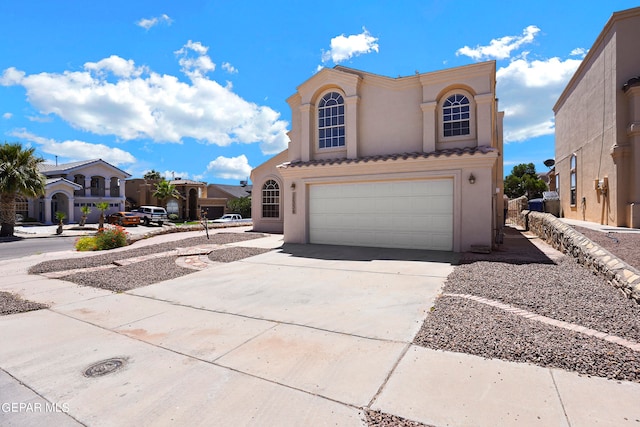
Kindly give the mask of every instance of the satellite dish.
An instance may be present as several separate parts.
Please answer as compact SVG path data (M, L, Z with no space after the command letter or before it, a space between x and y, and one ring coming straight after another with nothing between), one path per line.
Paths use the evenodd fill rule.
M553 159L548 159L543 162L545 166L549 167L550 168L554 166L555 164L555 160Z

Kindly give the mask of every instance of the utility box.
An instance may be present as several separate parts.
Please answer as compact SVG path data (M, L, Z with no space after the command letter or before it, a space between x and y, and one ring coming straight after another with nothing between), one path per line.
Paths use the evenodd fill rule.
M560 199L558 193L554 191L550 191L546 192L543 192L543 197L542 199L544 212L549 213L557 217L561 216L560 215Z

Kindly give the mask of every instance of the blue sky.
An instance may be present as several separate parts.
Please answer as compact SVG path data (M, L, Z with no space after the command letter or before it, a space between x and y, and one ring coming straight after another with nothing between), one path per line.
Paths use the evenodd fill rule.
M32 147L49 162L102 158L137 177L154 168L169 178L197 179L210 183L235 183L248 177L250 170L286 147L291 113L285 99L321 67L332 67L338 64L390 77L405 76L490 60L497 60L497 89L501 110L505 111L505 175L515 164L534 162L538 171L546 171L543 161L554 156L553 105L612 13L638 5L630 1L563 0L526 2L486 1L339 1L307 2L285 1L123 0L97 1L1 0L0 9L0 141L21 142Z

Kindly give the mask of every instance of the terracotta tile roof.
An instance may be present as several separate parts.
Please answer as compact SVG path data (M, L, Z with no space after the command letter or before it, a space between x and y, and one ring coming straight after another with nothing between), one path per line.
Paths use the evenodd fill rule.
M446 157L467 155L486 154L497 151L497 149L489 146L478 146L476 147L471 147L447 149L430 152L419 152L405 153L382 155L370 156L353 159L343 158L313 160L305 162L287 162L277 166L279 168L288 168L333 165L366 163L371 162L404 160L411 159L419 159L435 157Z

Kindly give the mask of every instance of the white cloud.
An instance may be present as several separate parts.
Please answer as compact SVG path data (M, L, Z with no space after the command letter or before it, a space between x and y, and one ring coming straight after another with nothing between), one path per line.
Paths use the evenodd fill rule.
M498 39L494 39L490 41L489 45L485 46L477 46L473 48L465 46L456 51L456 56L465 55L475 60L498 59L506 59L511 56L511 52L520 48L523 44L533 43L536 34L541 30L533 24L524 29L522 36L505 36Z
M187 172L180 172L173 170L165 170L161 175L166 178L164 179L170 180L177 179L188 180L193 178L190 178L190 174Z
M575 48L570 52L570 56L578 56L582 58L584 58L588 52L588 49L580 48Z
M50 139L38 136L23 129L10 132L11 136L29 141L38 145L40 150L50 155L54 155L74 161L100 158L116 166L127 164L132 164L136 162L135 157L122 149L109 147L103 144L96 144L75 140L69 140L60 142Z
M13 116L13 114L9 112L5 112L2 116L4 120L5 119L8 120L12 118Z
M94 72L99 75L104 75L104 71L109 71L115 76L124 78L137 77L141 75L146 71L145 67L136 67L133 60L126 60L115 55L113 55L108 58L103 59L95 63L93 62L88 62L84 64L85 70Z
M238 73L238 70L232 65L228 62L223 62L222 64L222 68L226 71L231 74L235 74Z
M0 85L8 86L19 85L25 88L28 100L42 115L54 114L67 122L73 127L100 135L113 135L122 140L149 139L155 142L181 143L184 138L192 138L204 143L227 146L233 143L259 143L263 154L274 154L286 148L288 143L287 130L288 123L280 119L280 114L268 107L249 102L234 93L231 85L223 86L204 74L215 69L215 65L206 54L208 48L200 43L190 41L176 53L189 81L182 81L176 76L156 73L144 67L137 67L133 60L126 60L115 55L96 62L88 62L83 70L52 73L27 74L14 68L7 68L0 76ZM112 75L110 79L106 79L106 71Z
M504 142L517 142L540 136L554 134L554 116L552 107L582 61L578 59L561 59L556 57L545 60L536 60L530 61L524 58L511 61L508 65L497 70L497 92L500 102L499 108L505 112L504 127Z
M350 59L355 56L372 52L372 51L379 52L378 38L374 37L363 27L363 32L359 34L346 36L343 34L331 39L329 51L323 51L321 60L324 64L330 60L336 64Z
M141 19L135 24L147 30L161 23L164 23L170 26L173 21L168 15L164 14L158 17L146 18Z
M242 180L247 178L250 174L253 168L249 165L248 160L245 155L239 155L241 156L231 158L220 156L208 164L207 171L217 178Z

